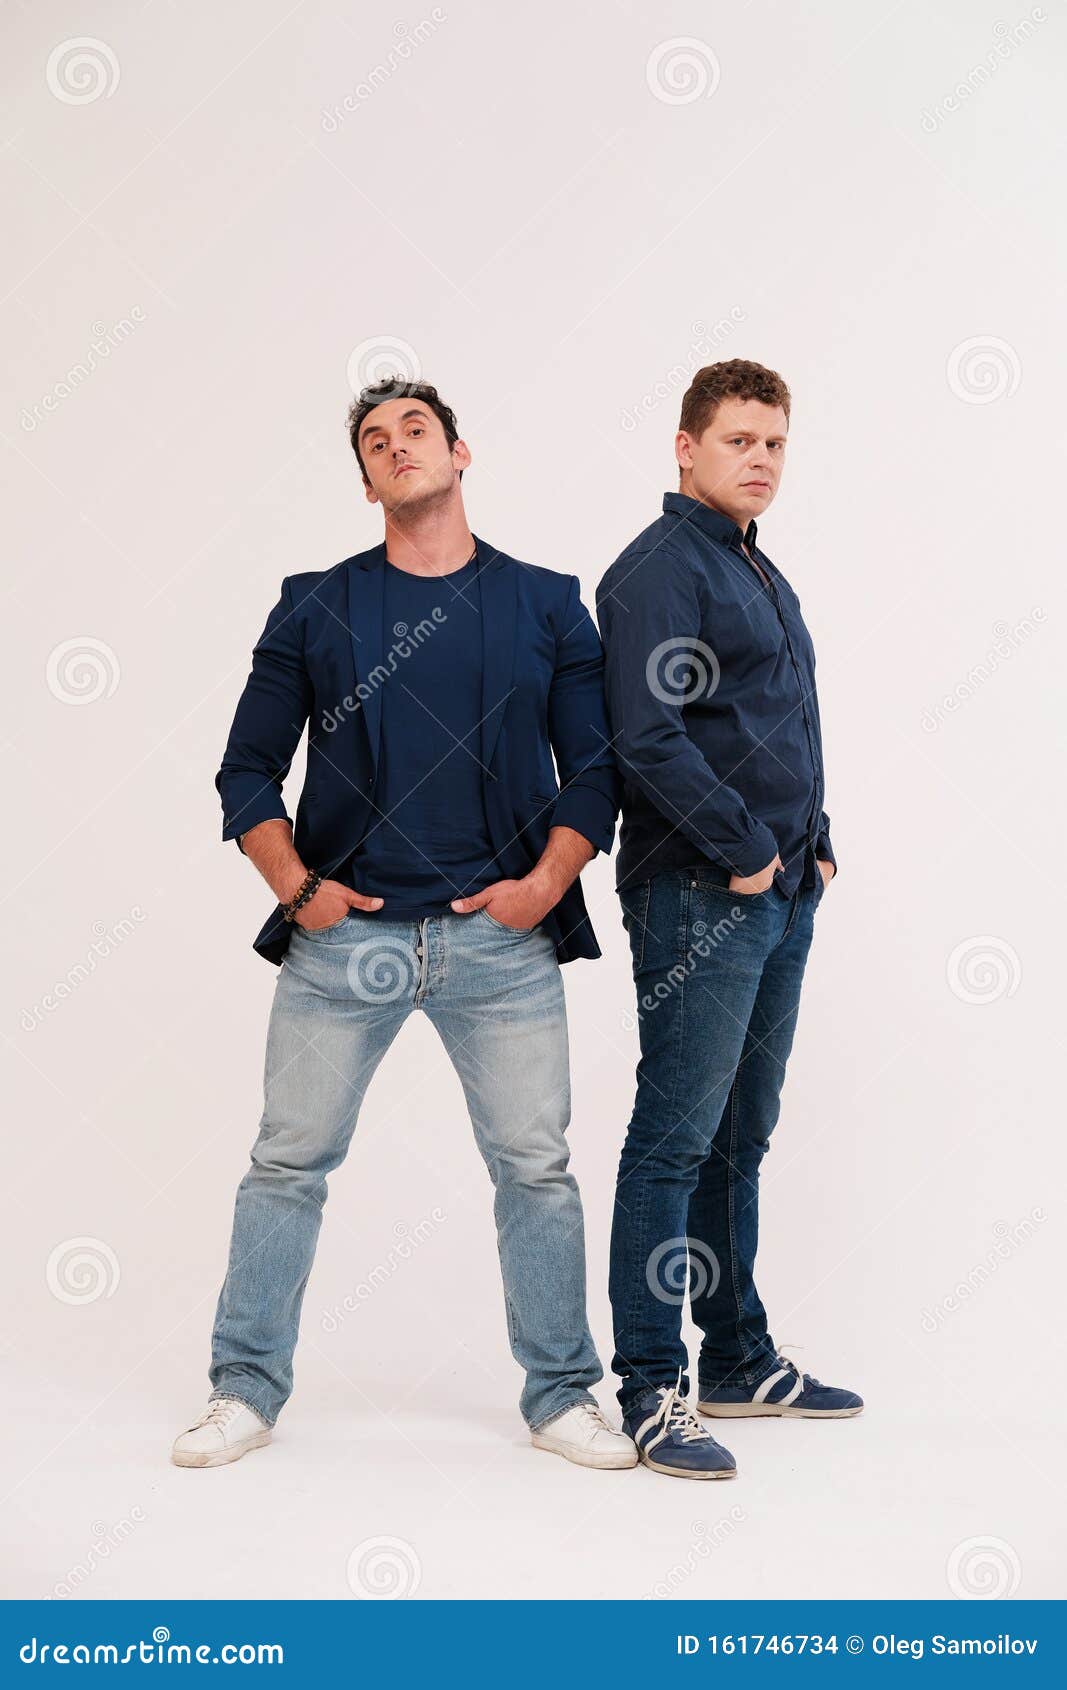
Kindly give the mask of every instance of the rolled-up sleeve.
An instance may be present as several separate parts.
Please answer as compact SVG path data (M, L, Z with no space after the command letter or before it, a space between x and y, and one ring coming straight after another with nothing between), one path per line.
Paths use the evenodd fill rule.
M295 615L290 579L282 581L280 595L253 650L251 670L238 704L215 783L223 809L223 841L235 839L242 852L241 836L266 819L289 819L281 790L311 710L312 690L304 659L300 629Z

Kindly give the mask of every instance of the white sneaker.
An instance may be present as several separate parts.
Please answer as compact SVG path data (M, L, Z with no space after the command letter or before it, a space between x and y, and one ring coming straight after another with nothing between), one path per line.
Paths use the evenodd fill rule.
M178 1437L173 1446L171 1459L177 1466L201 1468L216 1466L237 1460L247 1452L271 1442L272 1430L263 1419L244 1403L234 1398L220 1397L210 1401L207 1409L198 1421Z
M613 1430L595 1404L579 1402L541 1429L530 1433L534 1447L558 1454L575 1463L593 1468L612 1469L632 1468L638 1464L637 1447L627 1434Z

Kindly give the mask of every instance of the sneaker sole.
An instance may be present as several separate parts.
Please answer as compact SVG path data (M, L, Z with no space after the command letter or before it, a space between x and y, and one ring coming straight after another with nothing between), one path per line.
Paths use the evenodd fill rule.
M697 1403L700 1415L711 1418L778 1417L815 1418L841 1418L852 1417L862 1412L863 1406L832 1410L801 1409L792 1406L782 1407L760 1403L716 1405Z
M172 1450L170 1459L175 1466L190 1468L208 1468L230 1463L237 1460L250 1451L270 1443L271 1439L270 1430L254 1435L236 1444L216 1451L202 1452L187 1452Z
M668 1476L697 1480L719 1480L732 1479L737 1476L737 1469L703 1470L679 1469L659 1463L642 1453L639 1458L641 1463L653 1471Z
M638 1464L636 1453L632 1456L594 1456L560 1446L556 1443L545 1441L532 1434L531 1439L532 1448L555 1454L575 1464L600 1470L619 1470L630 1469Z

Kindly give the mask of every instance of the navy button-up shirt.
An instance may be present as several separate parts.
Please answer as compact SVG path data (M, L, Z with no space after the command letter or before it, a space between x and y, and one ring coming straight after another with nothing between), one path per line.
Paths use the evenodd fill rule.
M613 745L624 781L623 821L616 879L620 891L661 871L712 861L723 875L751 875L781 856L774 882L785 896L814 881L816 856L835 863L829 839L813 645L802 618L799 599L779 569L757 548L755 521L743 532L731 518L679 492L664 495L662 516L634 539L602 578L596 599L606 656L606 686ZM766 584L742 549L742 540L768 580Z

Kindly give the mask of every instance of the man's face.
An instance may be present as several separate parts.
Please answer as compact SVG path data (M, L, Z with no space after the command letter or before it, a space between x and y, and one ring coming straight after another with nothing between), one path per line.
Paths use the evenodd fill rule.
M441 420L425 404L407 396L377 404L363 421L359 435L359 445L368 484L365 489L368 502L382 504L386 513L410 516L453 495L459 489L458 472L470 465L470 454L464 442L458 440L450 451Z
M783 467L788 425L783 408L727 395L699 439L681 430L676 437L676 457L682 472L680 491L726 513L744 530L750 520L759 518L775 497Z

